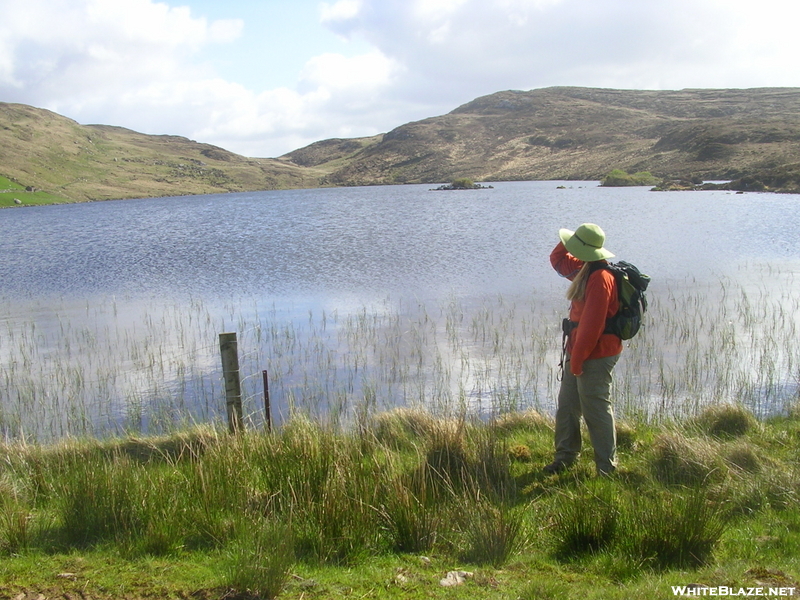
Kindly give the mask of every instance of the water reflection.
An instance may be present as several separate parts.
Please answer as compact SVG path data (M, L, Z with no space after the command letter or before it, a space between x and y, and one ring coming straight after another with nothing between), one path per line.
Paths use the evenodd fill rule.
M687 413L710 401L742 401L762 415L780 409L795 398L799 363L791 344L797 329L797 281L795 197L714 193L657 194L638 189L606 190L573 181L557 191L558 182L497 184L494 190L463 193L428 193L428 186L297 191L103 203L0 212L0 290L6 310L0 319L0 431L7 437L49 438L70 435L152 431L224 418L218 334L229 330L238 332L246 410L251 426L263 421L261 372L268 369L276 420L300 409L330 420L348 421L365 411L418 402L439 411L493 412L530 407L551 412L555 395L564 286L546 262L558 228L592 220L604 224L612 251L652 275L650 320L645 332L630 343L617 369L616 398L620 412L658 417Z

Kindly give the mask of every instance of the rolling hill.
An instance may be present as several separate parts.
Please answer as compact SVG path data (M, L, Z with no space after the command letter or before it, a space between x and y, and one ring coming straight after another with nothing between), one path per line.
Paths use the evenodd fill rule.
M615 168L633 171L649 171L661 178L737 179L759 177L777 189L796 189L800 180L800 88L782 88L658 91L556 87L527 91L505 91L478 98L446 114L399 126L383 135L366 138L323 140L276 158L247 158L210 145L171 135L147 135L109 125L82 125L52 112L24 105L0 103L0 174L20 186L71 201L178 195L305 187L447 182L461 176L481 181L564 179L597 180Z
M40 190L68 201L77 201L200 194L294 187L316 187L320 174L313 169L303 168L280 160L246 158L217 147L170 135L146 135L123 128L103 125L82 125L49 111L24 105L0 103L0 174L25 187Z
M293 164L326 169L330 164L341 163L324 180L326 184L343 185L440 182L466 176L478 181L569 179L597 180L616 167L630 172L647 170L660 177L679 178L732 179L800 162L800 89L644 91L577 88L549 88L525 92L504 91L474 100L445 115L403 125L349 155L353 140L325 141L283 156Z

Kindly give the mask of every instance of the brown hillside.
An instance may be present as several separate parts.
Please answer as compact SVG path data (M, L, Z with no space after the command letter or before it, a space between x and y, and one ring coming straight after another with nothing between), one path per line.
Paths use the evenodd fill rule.
M561 87L522 92L506 91L479 98L445 115L400 126L352 156L346 165L336 169L323 181L341 186L383 183L436 183L463 176L482 181L533 179L598 179L616 167L632 171L648 170L661 177L733 178L800 160L800 89L704 90L659 91L611 90ZM325 167L318 154L315 165ZM297 153L283 157L291 161Z
M273 159L249 159L217 147L176 136L155 136L141 134L124 128L101 125L82 125L52 112L24 105L0 103L0 174L16 181L24 186L30 186L73 201L196 194L312 186L317 185L319 174L290 163Z
M789 181L782 189L800 189L800 88L726 90L643 91L560 87L526 91L506 91L479 98L444 115L406 124L382 135L367 138L322 140L276 159L252 159L182 137L146 135L118 127L80 124L51 112L17 104L0 104L0 175L73 201L341 185L448 182L463 177L478 181L550 179L599 179L613 169L651 172L658 177L676 179L734 179L753 176L770 188L768 181Z

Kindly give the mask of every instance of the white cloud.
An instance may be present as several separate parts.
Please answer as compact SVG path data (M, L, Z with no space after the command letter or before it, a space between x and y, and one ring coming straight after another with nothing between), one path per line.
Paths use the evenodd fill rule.
M371 53L348 58L339 54L325 54L315 57L308 61L300 77L302 87L342 91L352 94L370 93L389 84L399 67L394 62L376 51Z
M196 76L200 68L186 63L186 58L205 44L230 41L240 33L242 22L220 21L210 24L204 19L193 18L188 8L174 8L147 0L83 0L79 1L43 0L28 0L24 3L3 0L0 4L3 16L0 35L5 41L0 58L3 77L0 83L10 84L24 92L25 96L37 104L56 107L102 100L111 101L114 95L139 86ZM0 88L4 95L8 90Z
M435 23L446 19L458 11L468 0L415 0L410 3L411 9L411 13L414 19L423 22L429 21Z
M333 22L351 19L357 15L361 7L361 0L339 0L332 5L325 2L321 3L320 16L322 22Z
M227 77L208 49L225 45L227 60L263 69L265 56L231 54L248 26L240 19L209 20L193 9L147 0L0 0L0 98L52 109L84 123L111 123L145 132L179 134L254 156L275 156L316 140L332 137L372 135L416 119L442 114L475 97L501 90L563 85L635 88L800 86L800 73L794 63L800 52L800 39L792 30L800 15L800 7L782 0L603 0L342 0L319 4L318 23L345 39L349 49L309 54L293 85L248 87ZM298 47L282 49L289 53L302 48L302 32L298 32Z
M789 63L779 50L792 42L775 30L795 23L787 11L798 12L773 0L761 3L742 2L734 6L714 0L664 0L640 3L628 0L446 0L421 0L409 9L405 0L364 0L358 14L330 25L348 36L364 36L386 55L398 61L423 80L436 81L449 72L456 83L470 77L491 83L486 89L546 85L553 83L583 85L610 81L612 73L624 73L627 78L616 83L627 88L658 77L677 85L703 85L703 79L714 80L715 70L726 69L730 55L743 56L757 49L761 37L778 63L763 63L761 72L740 73L739 81L765 79L779 74ZM639 76L629 80L632 65L643 70ZM782 84L798 78L796 68L790 77L782 76Z
M401 71L396 63L377 51L350 57L332 53L312 57L298 76L298 89L279 88L256 91L225 79L195 58L199 50L212 43L231 43L241 34L243 23L236 20L207 21L184 7L175 8L149 0L31 0L23 7L13 0L0 0L4 18L0 28L0 100L21 102L50 109L82 122L120 125L144 132L179 134L254 156L275 156L330 135L347 136L378 133L372 117L381 94ZM345 0L329 10L328 17L348 18L360 4ZM390 121L381 115L382 124Z
M214 116L205 127L195 132L198 139L214 139L221 145L251 156L276 156L318 140L330 137L354 137L377 134L384 130L375 127L376 113L382 122L389 122L378 106L386 102L380 98L383 90L392 83L398 71L398 66L377 52L348 58L340 55L326 54L312 58L305 67L297 90L281 88L256 94L233 85L224 93L222 84L213 90L206 90L203 96L215 110Z

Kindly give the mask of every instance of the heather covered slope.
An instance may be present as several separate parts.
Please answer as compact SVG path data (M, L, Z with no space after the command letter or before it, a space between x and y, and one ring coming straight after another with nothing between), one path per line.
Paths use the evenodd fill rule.
M526 91L506 91L479 98L447 114L403 125L348 156L347 164L337 167L325 181L341 186L383 183L418 183L448 181L456 177L469 177L478 181L562 179L599 179L615 167L633 171L650 171L661 178L698 177L709 179L731 179L799 162L800 150L800 89L704 90L658 91L614 90L564 87ZM286 159L296 162L313 148L317 151L315 165L324 167L321 144L285 155ZM329 145L332 159L341 159L341 145Z

